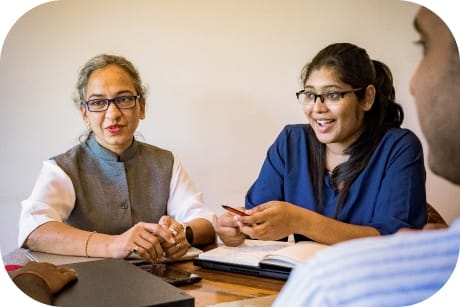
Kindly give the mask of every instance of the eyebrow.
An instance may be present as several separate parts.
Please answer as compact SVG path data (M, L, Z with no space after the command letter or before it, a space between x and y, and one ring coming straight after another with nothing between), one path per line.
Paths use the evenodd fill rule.
M130 90L123 90L116 93L115 97L126 95L133 95L134 93ZM88 99L92 99L105 98L106 96L102 94L94 93L88 97Z
M326 85L319 87L319 89L326 90L333 88L341 89L342 87L340 85L334 84L329 84L331 85ZM317 88L316 87L311 85L305 85L305 89L313 90Z

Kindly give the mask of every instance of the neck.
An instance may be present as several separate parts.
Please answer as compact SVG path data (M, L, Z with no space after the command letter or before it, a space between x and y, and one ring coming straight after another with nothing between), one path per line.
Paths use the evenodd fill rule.
M341 146L332 146L332 144L327 144L326 147L326 169L330 172L335 169L336 166L348 160L349 156L348 154L344 154L344 150L346 149Z

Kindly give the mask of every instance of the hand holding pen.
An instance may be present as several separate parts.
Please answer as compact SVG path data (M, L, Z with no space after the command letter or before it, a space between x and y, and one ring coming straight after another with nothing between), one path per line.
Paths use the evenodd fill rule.
M248 216L250 215L242 211L232 207L225 205L223 205L221 206L229 212L240 216Z
M230 206L223 205L222 207L228 212L219 217L217 223L216 227L216 231L218 235L225 245L232 246L237 246L243 243L245 238L246 238L246 234L242 233L238 224L238 218L250 215L241 210L234 208Z

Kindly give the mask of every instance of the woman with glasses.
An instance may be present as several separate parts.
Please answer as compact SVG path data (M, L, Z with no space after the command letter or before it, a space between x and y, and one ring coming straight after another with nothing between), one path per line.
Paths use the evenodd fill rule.
M135 140L134 135L140 121L145 118L145 92L139 75L133 64L123 57L103 54L90 59L81 70L77 84L77 94L74 100L88 128L85 137L75 147L44 162L38 179L29 198L23 201L18 242L20 246L37 251L59 254L95 257L124 258L134 253L149 261L160 260L165 257L174 259L183 256L191 245L209 244L215 241L214 223L216 215L203 204L202 195L196 189L177 157L169 151Z
M226 213L218 219L216 231L225 244L235 246L241 244L246 237L267 240L279 240L294 234L296 240L311 240L326 244L332 244L356 238L391 234L402 228L420 228L426 223L425 171L421 142L410 130L400 128L403 118L403 109L396 101L391 72L384 63L371 59L364 49L349 43L331 44L323 49L303 69L301 76L301 89L296 95L310 124L287 125L269 149L258 177L247 193L245 208L249 216L243 216Z

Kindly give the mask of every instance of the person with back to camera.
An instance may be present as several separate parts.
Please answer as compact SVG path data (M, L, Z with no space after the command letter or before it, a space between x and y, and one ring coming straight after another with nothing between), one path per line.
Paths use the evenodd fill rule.
M425 170L421 142L409 129L400 128L403 118L403 108L395 102L395 92L390 70L384 63L371 59L364 49L349 43L335 43L324 48L303 69L301 77L302 90L296 93L298 99L309 122L303 125L287 125L269 149L258 178L246 194L246 212L251 216L242 216L226 213L219 217L215 231L226 245L235 246L240 245L246 237L265 240L278 240L294 234L296 240L311 240L326 244L332 244L352 239L391 234L402 228L422 228L426 221Z
M184 255L190 245L201 245L215 242L215 214L203 204L202 195L196 189L177 157L169 151L135 140L134 135L140 121L145 118L145 91L137 70L128 60L120 56L103 54L90 59L81 70L77 84L77 94L74 100L88 128L88 133L83 141L68 151L44 162L41 171L30 196L22 202L18 242L20 246L37 251L67 255L116 258L124 258L135 252L146 260L157 261L165 257L176 259Z
M312 258L294 269L284 287L274 303L274 307L295 306L407 306L424 301L438 291L450 278L458 260L460 245L460 218L458 218L446 229L415 231L379 238L356 240L337 245L317 254ZM444 22L435 14L423 6L417 13L414 24L421 37L417 44L423 47L423 57L412 78L410 88L415 100L422 130L429 146L429 164L433 172L458 185L460 184L460 140L458 136L460 129L460 63L459 50L454 37ZM452 301L446 292L435 304L433 300L429 306L458 306L458 293L450 293L456 296ZM458 285L453 285L452 290L458 289Z

